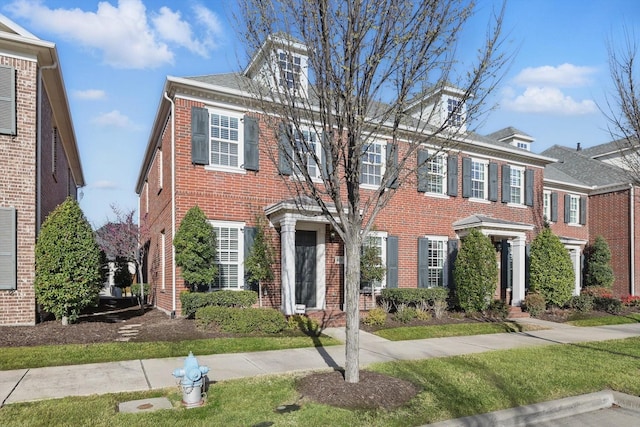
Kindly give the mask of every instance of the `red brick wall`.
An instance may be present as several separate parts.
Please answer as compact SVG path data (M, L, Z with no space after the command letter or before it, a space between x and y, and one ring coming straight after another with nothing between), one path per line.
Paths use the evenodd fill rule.
M260 172L233 173L212 171L191 163L191 106L204 106L199 102L177 98L175 102L176 110L176 228L188 210L197 203L210 220L243 221L251 227L256 214L263 214L264 207L293 196L284 183L273 161L277 148L273 127L260 119ZM447 198L427 196L417 191L415 183L408 183L400 189L376 221L376 229L399 237L399 285L405 287L415 287L417 283L417 254L418 236L435 235L455 238L452 223L475 213L502 219L534 225L536 230L542 226L542 200L543 168L527 166L535 170L534 207L515 207L499 202L473 202L460 196ZM149 281L156 291L156 304L167 311L171 309L171 210L170 193L171 189L170 130L166 130L162 139L164 188L157 193L158 155L148 173L149 214L146 221L150 228L152 237L149 255ZM342 246L337 243L326 243L326 303L328 308L340 307L343 299L343 266L335 263L335 256L342 256ZM161 276L157 240L162 229L166 231L166 292L159 291ZM279 264L274 268L277 274L273 284L268 285L269 304L276 307L280 306L279 268ZM470 155L462 152L458 155L459 166L458 194L462 195L462 157ZM272 227L268 231L276 249L280 247L278 233ZM178 270L176 285L178 291L185 289ZM141 210L146 205L144 188L141 197ZM510 162L505 159L491 159L501 165ZM364 189L363 198L372 193ZM528 235L528 240L535 234L535 230Z
M558 207L557 205L558 218L557 222L551 223L551 229L557 236L583 240L589 240L589 229L591 222L591 216L592 212L591 207L591 197L587 201L587 225L566 224L564 220L564 210L565 206L564 199L566 194L570 194L577 195L577 193L570 193L563 191L552 190L558 193Z
M18 220L17 229L17 289L12 291L0 290L0 324L34 324L36 319L35 314L35 297L33 285L34 279L34 252L36 233L36 126L36 90L37 68L35 62L8 57L0 56L0 64L13 66L16 70L17 136L0 135L0 167L3 171L0 175L0 207L16 207Z

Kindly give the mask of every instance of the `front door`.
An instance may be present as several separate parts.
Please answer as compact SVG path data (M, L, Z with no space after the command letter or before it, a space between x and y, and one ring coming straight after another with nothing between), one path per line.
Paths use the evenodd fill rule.
M295 284L296 304L303 304L307 307L316 307L316 231L308 231L296 230L295 235L295 252L296 256L295 261Z

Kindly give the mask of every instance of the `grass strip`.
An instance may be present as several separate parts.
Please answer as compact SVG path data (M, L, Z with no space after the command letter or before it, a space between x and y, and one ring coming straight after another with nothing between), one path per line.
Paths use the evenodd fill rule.
M295 388L296 375L278 375L219 382L210 386L205 406L186 410L179 405L181 393L175 388L150 392L115 394L5 405L0 411L0 425L8 427L19 426L75 426L79 425L104 426L173 426L177 425L202 426L293 426L298 425L321 426L402 426L423 424L608 389L640 396L640 361L637 350L640 346L640 337L602 342L521 348L446 358L376 364L370 369L409 380L420 386L422 392L405 406L392 411L376 410L370 411L339 409L301 399ZM174 403L175 409L136 414L117 413L118 402L165 395ZM282 413L275 410L279 405L300 405L300 410Z
M251 337L206 339L175 342L122 342L87 344L53 345L28 347L5 347L0 353L0 370L31 368L120 361L127 360L146 359L172 357L184 357L190 351L199 355L262 351L295 348L338 345L339 341L326 336L314 337L300 336L298 337Z
M576 319L566 322L572 325L577 326L583 327L598 326L615 325L636 323L640 322L640 313L632 313L625 315L614 315L593 317L582 319Z

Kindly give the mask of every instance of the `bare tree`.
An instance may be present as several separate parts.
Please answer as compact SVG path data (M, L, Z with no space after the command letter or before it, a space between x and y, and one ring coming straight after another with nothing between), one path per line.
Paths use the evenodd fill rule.
M270 116L270 127L279 137L279 145L270 154L275 163L284 154L293 171L294 179L283 179L291 192L318 207L345 243L345 271L346 351L345 380L351 383L359 382L359 298L361 245L378 215L401 185L415 180L416 171L427 163L427 157L416 162L416 155L422 143L428 143L443 150L465 137L468 122L479 113L487 95L493 89L508 58L501 50L502 40L500 36L504 7L493 15L474 58L455 58L462 31L474 12L474 2L459 0L438 0L415 2L411 0L283 0L279 1L243 0L241 8L241 28L250 53L260 52L265 65L251 89L259 108ZM362 160L381 139L387 141L387 165L375 190L361 189ZM427 95L439 93L453 87L460 102L442 119L436 109L427 106L436 104ZM283 64L292 60L285 52L299 52L302 47L306 49L308 64L295 64L290 71ZM293 73L293 85L283 86L282 79L288 71ZM320 168L320 177L311 175L309 165ZM309 82L308 87L300 84L303 80Z
M638 77L640 71L636 56L638 52L636 41L633 33L626 29L624 30L624 46L615 46L610 41L607 46L610 73L613 85L613 93L606 100L606 109L600 108L609 121L609 131L621 155L622 165L629 173L634 180L640 181L640 93Z

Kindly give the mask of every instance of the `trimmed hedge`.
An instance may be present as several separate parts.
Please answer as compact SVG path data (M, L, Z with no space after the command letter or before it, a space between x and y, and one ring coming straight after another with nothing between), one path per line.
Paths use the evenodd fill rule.
M257 303L258 297L256 291L244 291L222 290L220 291L208 292L204 293L200 292L184 292L180 294L180 298L183 316L191 318L194 316L199 308L210 306L219 306L228 307L247 308Z
M383 305L387 305L393 307L397 310L402 306L411 306L417 308L432 307L438 303L446 302L449 293L448 289L440 287L432 288L386 288L381 290L380 300Z
M204 328L209 327L213 325L219 328L222 332L243 334L258 333L272 334L282 332L288 325L286 318L280 311L269 308L239 308L220 306L207 306L198 309L195 314L195 319L198 326Z

